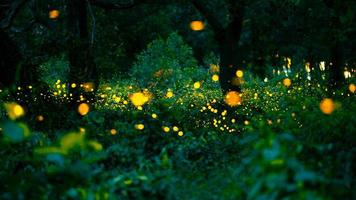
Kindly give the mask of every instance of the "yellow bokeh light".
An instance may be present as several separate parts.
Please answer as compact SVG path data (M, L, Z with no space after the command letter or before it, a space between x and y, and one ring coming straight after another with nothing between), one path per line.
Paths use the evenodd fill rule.
M136 92L136 93L129 95L129 98L133 105L135 105L137 107L142 106L148 102L149 100L149 96L144 94L145 93L140 92Z
M329 114L328 115L332 113L333 112L335 108L335 104L333 100L329 98L325 98L321 101L320 106L321 111L325 114Z
M49 11L49 18L52 19L57 19L59 16L60 12L57 10L53 10Z
M162 128L165 133L166 131L166 133L170 131L170 128L166 126L163 126Z
M166 96L168 98L172 98L174 95L172 91L167 91Z
M215 82L219 81L219 76L215 74L215 75L212 76L212 80Z
M174 132L178 132L179 130L180 129L176 126L173 126L173 130Z
M86 103L81 103L78 107L78 111L80 115L84 116L84 115L88 114L88 113L90 109L88 104Z
M349 90L352 94L353 93L356 91L356 87L355 84L350 84L349 86Z
M110 131L111 135L116 135L117 134L117 130L115 129L111 129Z
M79 127L79 130L80 134L85 134L86 129L82 127Z
M137 130L143 130L145 128L144 124L136 124L135 127Z
M289 87L290 86L292 82L289 78L285 78L283 81L283 85L287 87Z
M190 24L190 28L194 31L202 31L205 27L204 23L201 21L192 21Z
M236 71L236 75L238 78L242 78L244 74L242 70L238 70Z
M75 88L76 86L75 82L74 84L73 82L71 85L72 88Z
M178 133L178 137L179 135L180 137L184 135L183 131L179 131Z
M41 115L39 115L36 117L37 121L41 122L44 121L44 117Z
M14 120L24 115L25 113L25 112L21 105L20 105L16 103L5 103L5 108L10 119Z
M199 89L201 86L200 82L195 82L193 85L193 86L195 89Z
M158 117L157 114L154 113L151 115L153 119L156 119Z
M236 106L241 105L241 98L239 93L235 91L232 91L228 92L225 96L225 101L228 105L232 107Z

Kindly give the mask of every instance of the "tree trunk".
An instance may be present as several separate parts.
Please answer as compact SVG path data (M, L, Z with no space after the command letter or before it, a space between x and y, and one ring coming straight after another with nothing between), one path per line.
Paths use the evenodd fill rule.
M343 68L343 57L342 50L338 42L331 47L331 62L332 64L330 69L329 84L330 86L334 87L338 87L344 81Z
M243 16L243 7L238 6L229 8L230 13L232 17L231 21L221 34L219 31L218 33L214 32L219 43L220 55L221 62L220 65L220 82L222 90L225 93L229 91L234 91L241 92L241 85L237 83L234 79L236 79L236 71L243 68L242 64L242 60L241 56L239 52L239 43L242 30Z
M329 84L330 86L335 88L340 86L344 80L343 70L344 62L342 46L340 39L339 33L342 28L341 23L339 18L341 16L345 9L343 4L339 4L340 2L333 0L324 0L324 4L331 10L332 16L330 26L333 35L330 50L330 60L332 64L330 67Z
M69 35L68 50L68 54L70 65L70 72L69 83L75 83L80 84L88 82L92 83L96 87L98 83L97 67L94 61L91 44L89 42L88 26L87 15L87 0L68 0L68 25ZM77 98L75 94L72 98Z
M237 2L234 0L228 0L229 8L229 13L231 17L230 22L226 28L223 28L222 26L216 18L207 8L203 1L197 0L191 0L196 9L206 18L214 33L216 39L219 45L220 57L220 83L223 93L230 91L241 91L241 85L237 84L234 80L237 69L243 69L241 56L239 53L239 43L242 30L243 21L244 13L244 6L241 1Z
M0 29L0 82L0 87L8 87L14 85L15 83L17 73L19 64L21 59L21 56L18 49L16 45L4 30Z

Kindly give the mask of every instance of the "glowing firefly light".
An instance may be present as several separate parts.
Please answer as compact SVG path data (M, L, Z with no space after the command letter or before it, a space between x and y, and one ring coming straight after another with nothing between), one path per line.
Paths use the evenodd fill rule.
M323 113L326 114L330 115L334 110L335 109L335 105L332 99L328 98L324 98L321 102L320 104L320 108Z
M212 80L215 82L219 81L219 76L215 74L215 75L212 76Z
M136 106L137 107L142 106L148 102L149 100L149 96L144 94L145 93L139 92L129 95L129 99L131 100L132 104Z
M235 91L232 91L228 92L225 96L225 101L228 105L232 107L236 106L241 105L241 98L239 93Z
M195 82L193 85L194 89L199 89L201 86L200 82Z
M53 20L58 18L60 13L58 10L52 10L50 11L49 12L49 18Z
M289 87L291 84L292 83L290 79L289 78L285 78L283 81L283 85L287 87Z
M190 28L194 31L202 31L205 27L204 23L201 21L192 21L190 24Z
M179 131L178 134L178 136L182 137L184 135L183 131Z
M179 130L180 129L176 126L173 126L173 130L174 132L178 132Z
M16 103L5 103L5 108L10 119L14 120L24 115L25 113L25 112L21 105L20 105Z
M115 129L111 129L110 131L111 135L116 135L117 134L117 130Z
M167 91L166 96L168 98L172 98L174 95L172 91Z
M135 127L137 130L143 130L145 128L144 124L136 124Z
M41 115L39 115L36 117L37 121L41 122L44 121L44 117Z
M90 109L88 104L86 103L81 103L78 107L78 111L80 115L84 116L84 115L88 114L88 113Z
M236 75L238 78L242 78L244 74L242 70L238 70L236 71Z
M168 133L170 130L170 128L166 126L163 126L162 128L164 132Z
M350 84L349 87L348 87L350 92L353 93L355 92L356 88L355 84Z

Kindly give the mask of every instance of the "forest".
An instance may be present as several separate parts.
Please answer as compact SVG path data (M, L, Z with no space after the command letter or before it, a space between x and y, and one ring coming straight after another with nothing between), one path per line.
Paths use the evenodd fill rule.
M356 0L0 0L0 199L73 199L96 200L135 199L190 199L309 200L356 199L356 95Z

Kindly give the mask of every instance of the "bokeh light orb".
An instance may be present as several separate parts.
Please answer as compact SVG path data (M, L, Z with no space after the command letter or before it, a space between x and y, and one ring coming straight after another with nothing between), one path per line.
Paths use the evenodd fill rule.
M139 92L135 92L137 93L134 93L130 95L129 94L129 98L133 105L137 107L142 106L148 102L149 100L149 96L144 94L145 93Z
M351 93L355 93L356 89L356 88L355 84L350 84L349 86L349 90Z
M90 108L88 104L86 103L81 103L78 107L78 113L83 116L89 113Z
M283 85L287 87L290 87L292 82L291 79L287 78L286 77L283 81Z
M50 10L49 13L49 18L53 20L58 18L60 13L59 11L54 9L55 10Z
M232 91L228 92L225 96L225 100L226 104L227 104L232 107L234 107L240 105L241 105L241 97L239 93L235 91Z
M199 82L195 82L193 85L194 89L199 89L201 87L201 83Z
M197 21L192 21L190 24L190 28L194 31L200 31L204 30L205 26L203 22L201 21L195 20Z
M242 78L244 74L242 70L238 70L236 71L236 75L238 78Z
M320 106L320 110L325 114L330 115L335 109L335 104L333 100L329 98L325 98L321 101Z
M7 103L5 104L5 108L10 119L14 120L26 114L25 113L25 112L22 106L18 104L13 102L14 103Z

